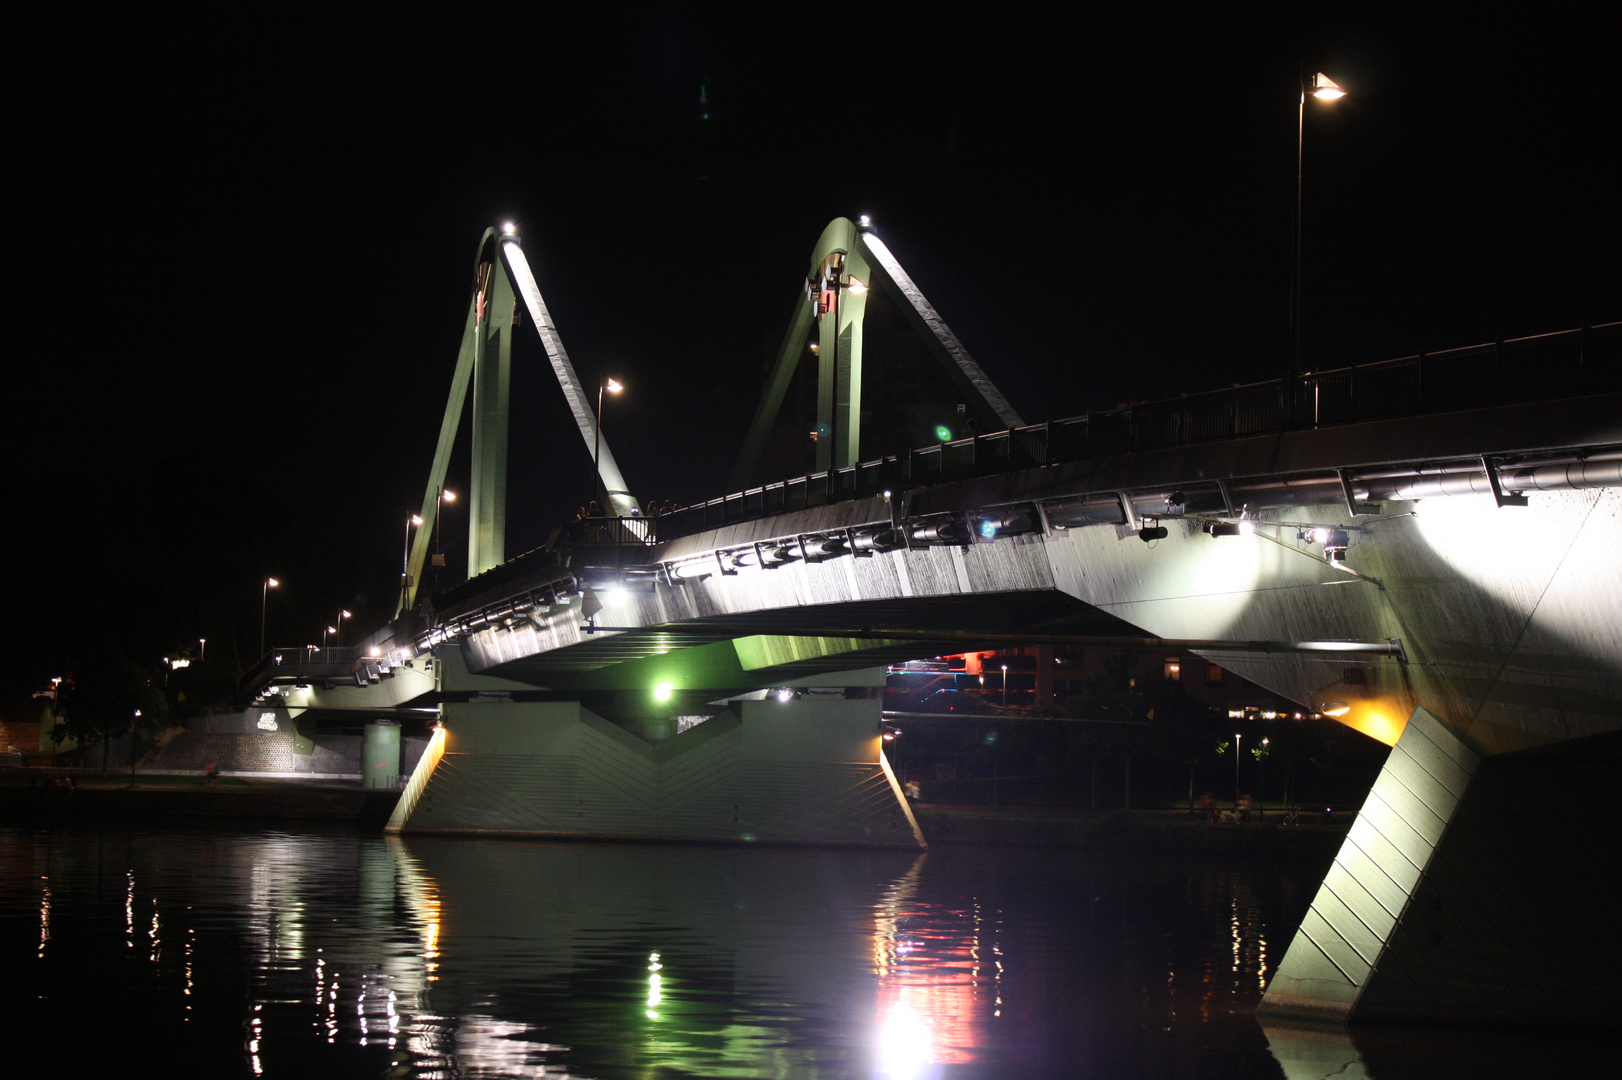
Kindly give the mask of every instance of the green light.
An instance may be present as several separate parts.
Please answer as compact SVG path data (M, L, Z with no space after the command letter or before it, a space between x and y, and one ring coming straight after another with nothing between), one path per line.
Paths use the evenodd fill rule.
M666 702L671 699L673 691L673 684L667 681L656 684L653 694L656 701L662 702Z
M940 425L935 429L935 433L938 440L942 442L951 441L952 437L952 433L950 429L944 425Z

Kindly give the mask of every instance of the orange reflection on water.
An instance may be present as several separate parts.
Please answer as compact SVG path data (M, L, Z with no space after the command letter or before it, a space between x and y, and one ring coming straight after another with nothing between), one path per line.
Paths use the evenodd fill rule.
M984 919L980 911L936 908L912 902L920 863L896 884L877 908L873 941L876 976L877 1074L888 1077L921 1077L931 1066L967 1064L977 1060L985 1039L981 1025L1000 1014L1001 948L995 943L999 926Z

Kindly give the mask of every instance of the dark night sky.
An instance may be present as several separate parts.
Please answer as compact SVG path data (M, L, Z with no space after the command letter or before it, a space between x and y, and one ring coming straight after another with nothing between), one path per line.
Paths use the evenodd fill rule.
M512 17L340 16L294 25L273 7L212 6L169 17L68 9L14 39L10 294L8 459L21 467L24 506L12 515L11 605L37 628L9 664L30 679L61 661L90 627L119 622L127 648L162 652L202 634L252 652L263 572L289 581L271 617L274 640L306 641L340 604L371 613L388 606L405 514L420 500L465 313L477 240L485 226L512 216L582 379L615 373L631 386L605 427L634 492L689 501L720 494L818 232L832 216L864 213L1027 421L1274 376L1285 357L1298 62L1331 73L1351 96L1306 118L1306 361L1321 368L1621 318L1616 20L1559 15L1388 18L1298 3L1293 14L1188 14L1176 6L1075 8L1068 24L933 12L921 20L881 5L796 9L790 18L631 5L597 17L535 5ZM590 490L589 459L530 338L515 379L509 553L531 547Z

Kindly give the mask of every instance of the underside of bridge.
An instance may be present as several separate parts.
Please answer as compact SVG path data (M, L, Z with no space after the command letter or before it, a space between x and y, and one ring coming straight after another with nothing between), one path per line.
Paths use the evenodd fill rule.
M1438 360L1237 390L1218 401L1025 427L887 250L865 227L839 219L824 231L738 467L745 479L762 460L814 453L816 474L751 490L651 523L640 520L606 445L593 448L615 517L611 537L505 559L495 492L505 489L505 364L516 305L529 310L589 448L599 433L514 237L486 235L459 368L422 515L434 511L465 387L474 385L478 489L470 580L415 612L412 587L428 551L421 531L406 566L400 619L369 642L378 658L357 664L355 688L314 692L328 708L385 674L410 671L416 706L438 706L442 727L402 797L391 830L919 847L924 842L883 756L880 736L884 663L1017 642L1149 639L1180 642L1250 679L1395 748L1267 994L1267 1010L1333 1020L1567 1021L1614 1025L1622 1007L1610 974L1622 959L1605 883L1622 877L1602 798L1615 786L1622 725L1622 388L1614 325L1597 353L1586 331L1525 399L1437 390ZM933 404L890 425L897 438L938 414L964 416L970 435L940 425L942 444L863 463L862 384L904 328ZM1411 367L1412 395L1382 413L1372 401ZM815 402L814 447L792 448ZM1474 379L1479 358L1462 357L1456 377ZM1494 388L1509 385L1494 349Z

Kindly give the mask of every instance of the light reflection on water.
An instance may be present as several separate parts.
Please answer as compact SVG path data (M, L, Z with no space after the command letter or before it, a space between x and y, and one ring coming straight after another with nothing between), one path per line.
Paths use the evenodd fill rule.
M319 834L131 831L0 831L0 975L7 1015L31 1031L59 1030L64 1018L96 1017L100 1038L62 1043L63 1072L162 1060L169 1073L223 1076L559 1077L674 1076L736 1077L1283 1076L1357 1050L1349 1042L1259 1028L1250 1014L1323 869L1317 862L1228 866L1204 861L1099 862L1073 853L966 848L913 853L502 842Z

